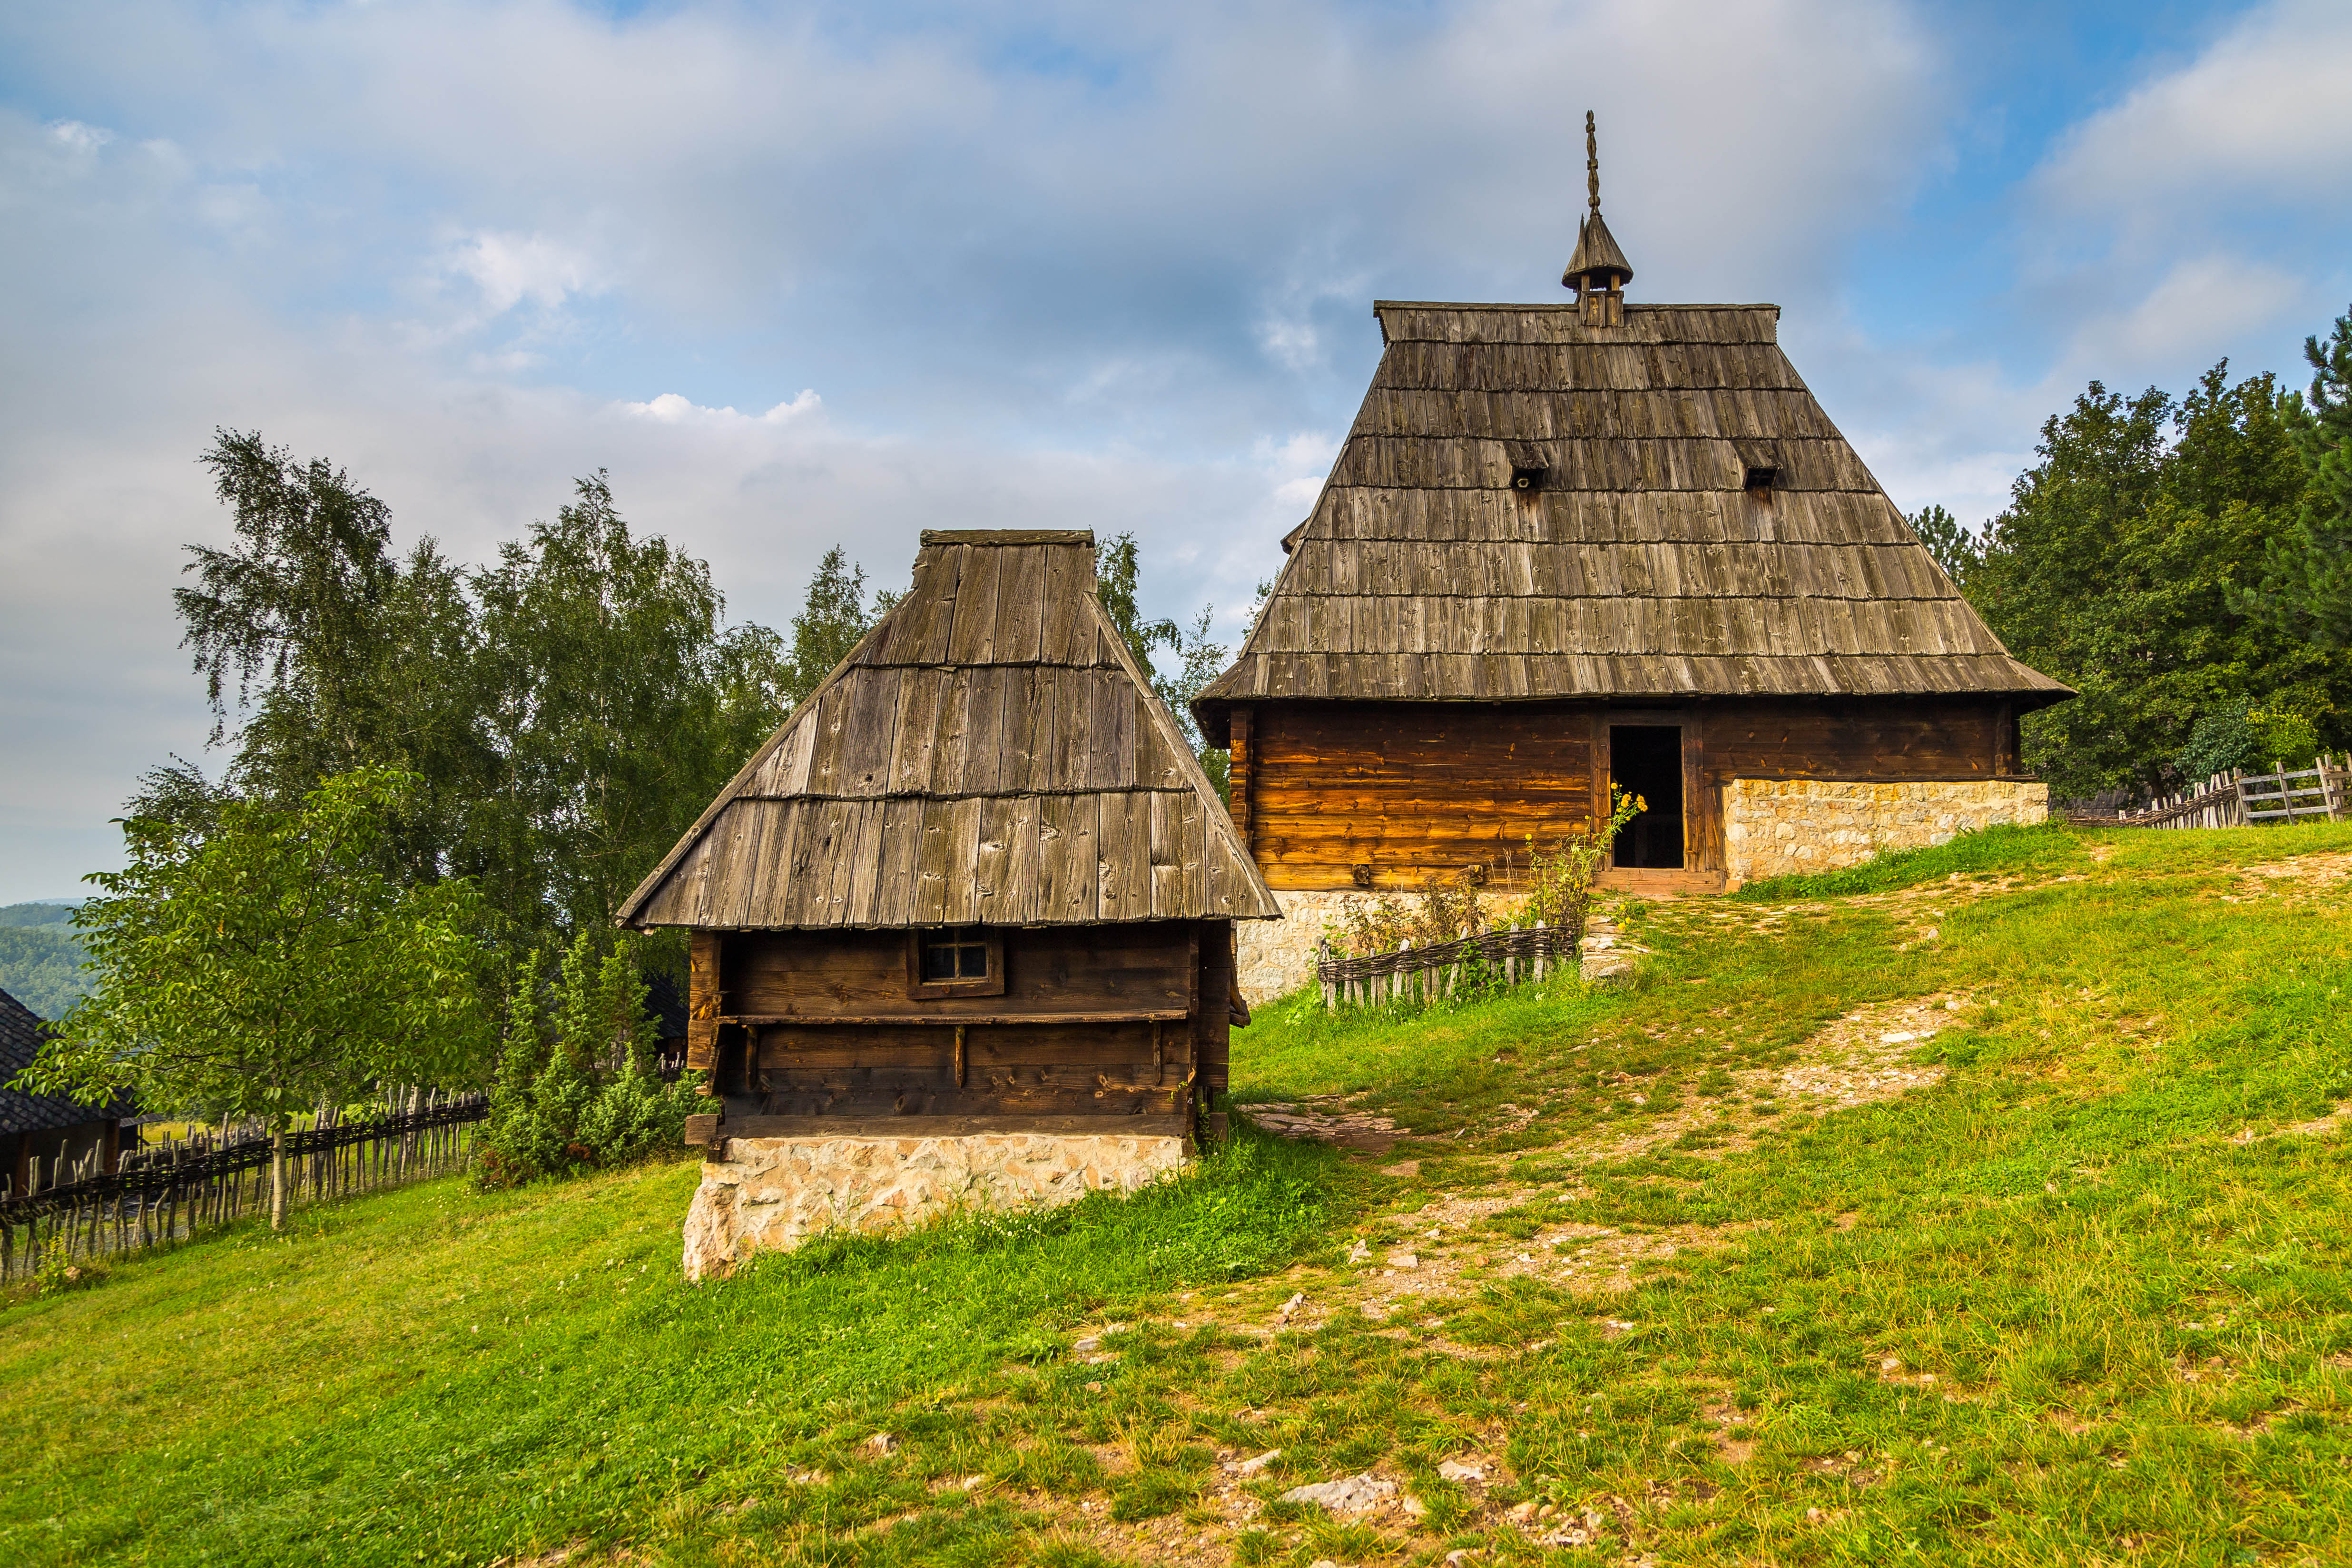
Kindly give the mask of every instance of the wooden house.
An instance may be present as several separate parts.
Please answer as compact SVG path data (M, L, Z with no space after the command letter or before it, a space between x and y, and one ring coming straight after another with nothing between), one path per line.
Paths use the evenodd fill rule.
M1288 559L1235 661L1192 706L1212 744L1231 744L1232 814L1255 861L1297 915L1355 890L1396 889L1472 866L1507 884L1529 847L1605 816L1612 781L1643 795L1649 808L1617 842L1610 881L1662 891L1716 889L1772 871L1822 868L1990 822L2039 819L2047 794L2020 770L2018 717L2072 693L2010 656L1949 581L1781 352L1775 305L1644 305L1622 298L1633 269L1599 217L1597 185L1561 304L1376 303L1384 348L1370 390L1311 515L1282 542Z
M1093 535L1061 531L925 531L909 591L752 758L618 912L623 925L691 931L688 1066L710 1068L717 1117L698 1119L689 1134L735 1161L802 1157L748 1146L763 1142L923 1139L966 1180L1002 1186L1002 1150L1039 1151L1033 1139L1143 1138L1119 1158L1180 1159L1200 1115L1225 1084L1228 1031L1239 1003L1233 978L1234 922L1280 916L1186 741L1096 599ZM803 1169L788 1204L843 1203L843 1181ZM1109 1169L1098 1161L1065 1188L1097 1183Z
M25 1194L37 1173L44 1188L76 1177L78 1173L102 1174L117 1169L123 1142L122 1122L137 1113L127 1095L100 1105L85 1104L64 1097L31 1093L8 1087L16 1075L32 1063L51 1026L5 991L0 991L0 1194Z

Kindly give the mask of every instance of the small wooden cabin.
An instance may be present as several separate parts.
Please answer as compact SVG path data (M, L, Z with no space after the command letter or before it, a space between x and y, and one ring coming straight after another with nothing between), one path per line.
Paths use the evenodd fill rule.
M1288 559L1234 664L1193 703L1211 744L1231 744L1232 813L1254 859L1276 889L1394 889L1474 866L1507 883L1530 838L1552 838L1605 816L1612 781L1644 796L1650 807L1616 843L1610 882L1660 891L1719 889L1742 877L1858 859L1881 844L2041 814L2047 795L2021 773L2018 717L2072 693L2011 657L1952 585L1777 344L1777 306L1628 304L1631 267L1599 217L1597 184L1562 304L1375 303L1384 349L1369 392L1311 516L1282 542Z
M703 1141L837 1135L860 1129L935 1132L1164 1132L1190 1138L1197 1116L1225 1086L1229 1027L1240 1005L1233 978L1234 921L1280 917L1195 757L1095 597L1094 537L1084 531L925 531L910 590L753 757L618 912L626 927L686 927L692 932L688 1065L709 1069L721 1120L691 1130Z
M64 1097L29 1093L8 1087L17 1074L30 1066L52 1026L5 991L0 991L0 1195L24 1195L37 1173L44 1188L72 1178L77 1170L103 1174L117 1170L123 1144L123 1121L138 1113L127 1094L100 1105L83 1104Z

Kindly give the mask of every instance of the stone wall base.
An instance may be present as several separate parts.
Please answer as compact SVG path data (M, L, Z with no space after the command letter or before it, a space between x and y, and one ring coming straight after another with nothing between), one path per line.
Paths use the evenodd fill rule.
M1182 1168L1186 1140L1175 1135L1005 1132L957 1135L822 1136L729 1139L723 1160L707 1163L684 1227L684 1269L688 1280L724 1275L759 1251L791 1249L811 1237L836 1228L872 1234L899 1229L950 1211L1066 1204L1098 1187L1134 1191Z
M1735 779L1724 790L1727 886L1789 873L1813 873L1853 866L1882 851L1944 843L1961 832L1992 826L2037 824L2048 816L2048 786L2041 783L2002 780L1908 783Z
M1284 890L1276 893L1285 918L1235 921L1238 983L1245 998L1255 1005L1275 1000L1315 980L1318 946L1327 927L1338 927L1349 907L1387 897L1400 903L1410 903L1416 895L1410 890ZM1486 911L1498 919L1510 915L1524 900L1524 896L1496 889L1482 894Z

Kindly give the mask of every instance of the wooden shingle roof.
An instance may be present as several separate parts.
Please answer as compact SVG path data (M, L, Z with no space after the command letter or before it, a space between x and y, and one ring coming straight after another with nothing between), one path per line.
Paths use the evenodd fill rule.
M124 1118L138 1113L129 1096L119 1094L102 1104L85 1104L62 1096L34 1093L8 1087L18 1073L30 1066L53 1027L4 990L0 992L0 1135L71 1128L96 1121Z
M1280 911L1182 735L1097 600L1091 532L925 531L910 591L774 733L617 913L622 925L729 929L881 928L961 924L1048 925L1202 918L1279 918Z
M2068 689L2013 659L1960 595L1809 391L1776 342L1778 307L1627 305L1622 327L1580 326L1574 306L1496 306L1381 302L1375 307L1386 345L1370 389L1311 517L1285 542L1291 554L1235 664L1202 693L1193 709L1213 743L1223 740L1230 703L1272 698L1494 700L1548 698L2001 693L2030 708L2065 698ZM1515 469L1543 470L1533 491L1512 489ZM1755 468L1774 470L1769 492L1746 489Z

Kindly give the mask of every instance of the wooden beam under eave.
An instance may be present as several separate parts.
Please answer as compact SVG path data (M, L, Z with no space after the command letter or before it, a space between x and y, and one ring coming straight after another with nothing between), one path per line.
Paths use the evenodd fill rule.
M1251 786L1254 769L1254 710L1249 705L1239 705L1230 714L1229 779L1230 812L1245 854L1256 860L1251 806Z
M720 967L721 938L718 931L693 931L689 940L689 994L686 1068L690 1070L709 1070L715 1067L717 1040L723 1012Z

